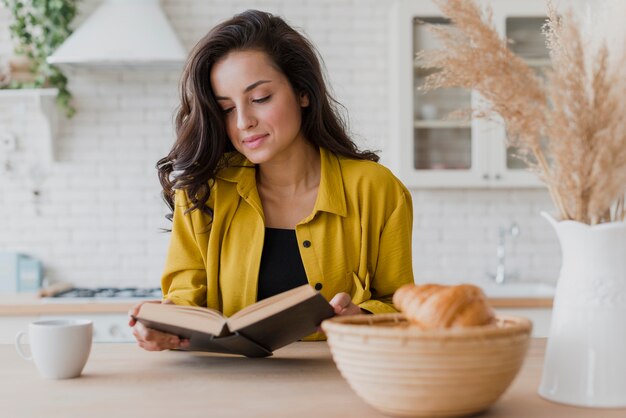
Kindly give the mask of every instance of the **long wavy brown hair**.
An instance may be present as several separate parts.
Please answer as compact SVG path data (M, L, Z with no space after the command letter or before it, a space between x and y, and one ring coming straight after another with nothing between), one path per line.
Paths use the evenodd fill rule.
M158 161L157 167L164 200L173 212L175 189L184 189L192 204L188 211L198 209L212 215L213 211L207 204L213 182L217 172L230 164L227 154L234 150L226 132L223 112L216 100L210 81L210 73L214 65L232 51L257 50L265 52L276 66L287 78L296 95L307 94L310 105L302 109L302 131L304 138L314 144L348 158L378 161L379 157L373 151L360 151L348 135L345 122L338 110L339 103L331 96L327 88L316 49L306 38L287 24L283 19L266 12L255 10L248 10L216 26L196 44L189 56L182 74L180 85L181 103L176 116L176 140L168 155Z

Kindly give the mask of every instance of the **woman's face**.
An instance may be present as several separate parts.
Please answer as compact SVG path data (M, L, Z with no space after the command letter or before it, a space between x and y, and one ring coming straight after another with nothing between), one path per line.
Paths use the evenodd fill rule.
M304 95L298 97L294 92L286 77L272 65L269 57L264 52L252 50L232 52L214 64L210 76L212 87L217 100L224 113L224 118L228 136L235 148L253 163L258 164L279 160L284 157L288 157L293 150L303 145L305 140L300 131L301 125L301 108L308 106L308 97Z

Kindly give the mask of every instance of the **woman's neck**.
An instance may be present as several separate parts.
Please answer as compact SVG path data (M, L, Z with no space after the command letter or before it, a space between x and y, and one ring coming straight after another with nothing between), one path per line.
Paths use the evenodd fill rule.
M307 141L303 141L299 146L295 147L280 158L259 165L257 172L257 184L259 188L282 197L291 197L306 193L319 186L321 174L321 166L319 149Z

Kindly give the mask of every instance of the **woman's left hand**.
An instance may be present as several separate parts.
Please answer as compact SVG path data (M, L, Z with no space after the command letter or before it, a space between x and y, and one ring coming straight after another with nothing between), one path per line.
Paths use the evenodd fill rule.
M362 314L363 312L360 307L352 303L351 296L347 293L338 293L333 297L329 303L333 308L336 315L353 315Z

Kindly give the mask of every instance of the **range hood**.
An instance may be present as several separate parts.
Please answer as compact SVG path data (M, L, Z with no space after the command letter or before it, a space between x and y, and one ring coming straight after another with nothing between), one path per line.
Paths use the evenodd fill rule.
M169 23L157 0L104 0L103 4L77 28L55 52L47 58L48 64L63 65L117 67L181 67L186 55L183 47Z

